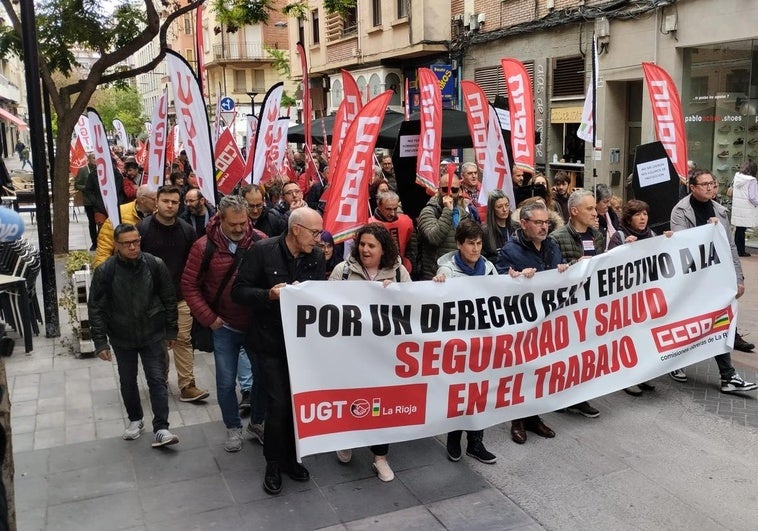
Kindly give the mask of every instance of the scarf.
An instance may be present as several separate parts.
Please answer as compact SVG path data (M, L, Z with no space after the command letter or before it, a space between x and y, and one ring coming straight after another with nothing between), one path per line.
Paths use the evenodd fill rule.
M453 227L456 229L460 221L460 213L457 207L453 207L452 219Z
M462 272L468 276L481 276L485 275L486 271L486 267L484 258L480 256L474 268L469 267L461 256L459 251L453 255L453 260L456 265Z

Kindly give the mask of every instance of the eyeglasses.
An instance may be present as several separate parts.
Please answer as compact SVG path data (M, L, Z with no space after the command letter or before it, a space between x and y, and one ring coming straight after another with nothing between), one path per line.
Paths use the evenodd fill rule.
M451 193L456 194L454 193L459 193L460 189L459 187L450 187L449 189ZM445 188L444 186L443 188Z
M262 203L260 204L248 204L248 209L251 210L259 210L264 208L264 204Z
M532 223L538 226L548 226L549 222L549 220L535 220L529 219L525 221L527 221Z
M313 229L310 228L298 223L294 224L310 232L314 239L315 238L320 238L323 232L323 230Z
M115 242L118 243L118 244L128 248L140 246L141 237L136 239L127 241Z
M718 184L714 181L711 181L709 182L695 183L694 186L699 186L707 188L714 187L718 186L716 185Z

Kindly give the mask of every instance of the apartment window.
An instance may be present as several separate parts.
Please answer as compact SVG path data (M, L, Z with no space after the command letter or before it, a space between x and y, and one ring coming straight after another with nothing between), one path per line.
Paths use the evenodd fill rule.
M253 82L252 86L253 90L261 93L265 93L266 89L264 70L252 70L253 78Z
M357 33L357 6L352 7L348 8L346 14L342 16L343 22L343 37Z
M234 70L234 92L246 92L247 88L246 79L246 71L242 70Z
M480 68L475 70L474 75L474 81L481 87L489 101L493 102L496 96L500 96L507 97L507 90L505 83L502 66L497 66ZM526 71L532 84L534 83L534 63L530 61L528 62L523 62Z
M374 27L382 25L381 6L381 0L372 0L372 22Z
M406 18L408 15L408 0L396 0L397 4L397 17L398 19L402 18Z
M192 28L194 19L194 15L188 14L184 17L184 33L187 34L192 34Z
M585 68L583 56L572 56L574 57L560 58L555 60L555 65L553 73L553 86L552 97L571 96L582 96L585 92Z
M318 10L316 9L311 11L312 31L312 44L317 44L320 42L319 25L319 17Z

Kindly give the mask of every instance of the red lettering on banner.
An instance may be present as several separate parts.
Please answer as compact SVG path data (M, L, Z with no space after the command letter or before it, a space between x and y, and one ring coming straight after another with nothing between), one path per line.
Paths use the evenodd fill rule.
M410 384L409 385L309 391L293 395L293 399L298 437L302 439L314 436L351 431L370 430L401 426L424 425L426 417L427 384Z
M599 303L595 308L595 318L598 324L595 328L596 335L601 336L606 334L634 324L639 324L651 319L655 319L666 315L668 308L663 291L659 288L653 288L634 293L611 301L607 303Z
M729 329L733 316L732 308L730 306L723 309L696 316L683 320L657 327L650 330L659 353L684 347L697 342L706 337Z
M189 107L193 102L193 96L190 87L192 80L190 76L177 74L177 83L176 96L183 105L180 111L182 120L187 138L184 139L187 145L186 151L192 168L198 168L196 140L197 136L197 130ZM197 172L196 176L199 188L203 189L204 176Z
M336 216L336 221L342 223L354 223L358 221L358 204L361 194L361 187L364 186L366 177L369 173L367 167L371 160L367 155L371 151L376 132L371 130L381 125L382 117L363 117L358 120L356 135L355 146L350 154L343 185L341 191L341 196Z
M419 163L419 173L426 172L433 172L432 159L435 147L437 143L436 130L434 123L434 97L435 93L432 87L426 85L421 87L421 106L424 131L424 135L421 141L421 148Z
M508 78L508 84L514 107L511 111L513 119L511 123L512 143L514 154L514 159L519 160L531 158L530 143L527 138L527 120L524 85L525 81L521 75L516 75Z
M664 81L651 81L649 85L650 90L656 109L655 113L657 118L658 137L672 162L676 166L678 158L676 127L672 110L673 103L668 88L668 83Z
M488 103L482 100L480 91L464 93L466 101L466 108L469 119L470 128L478 166L483 167L485 163L487 139L487 130L488 126L486 108L488 111Z
M461 407L464 403L465 399L462 395L465 391L466 384L462 383L460 384L453 384L449 386L448 395L448 402L447 417L452 418L463 415L464 411Z
M523 373L519 373L505 377L499 379L496 391L496 399L495 408L500 408L523 403L525 399L521 391L523 379Z
M96 164L98 179L101 186L101 192L104 200L108 195L109 190L105 187L108 182L108 176L106 170L106 166L105 152L110 156L110 151L105 149L105 147L101 142L101 138L105 136L102 134L102 124L94 124L94 150L96 157Z

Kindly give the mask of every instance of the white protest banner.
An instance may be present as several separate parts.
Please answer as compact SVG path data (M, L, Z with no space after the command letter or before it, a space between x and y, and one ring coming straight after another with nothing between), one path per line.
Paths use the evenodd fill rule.
M153 110L152 119L153 126L149 135L148 172L147 184L149 185L151 190L157 191L164 181L166 158L166 145L168 138L168 98L167 87L164 87L163 93L156 102Z
M282 289L281 304L292 391L298 456L335 450L415 439L461 429L478 430L513 419L556 410L615 391L730 350L736 328L736 277L726 236L720 226L708 225L621 246L607 253L575 263L564 274L554 270L536 274L533 279L487 276L449 279L446 283L422 282L384 286L376 282L308 282Z
M100 191L107 214L114 227L120 223L120 212L114 174L112 157L107 138L105 128L99 115L94 108L87 108L87 115L90 125L92 134L91 135L93 151L96 158L96 169Z

